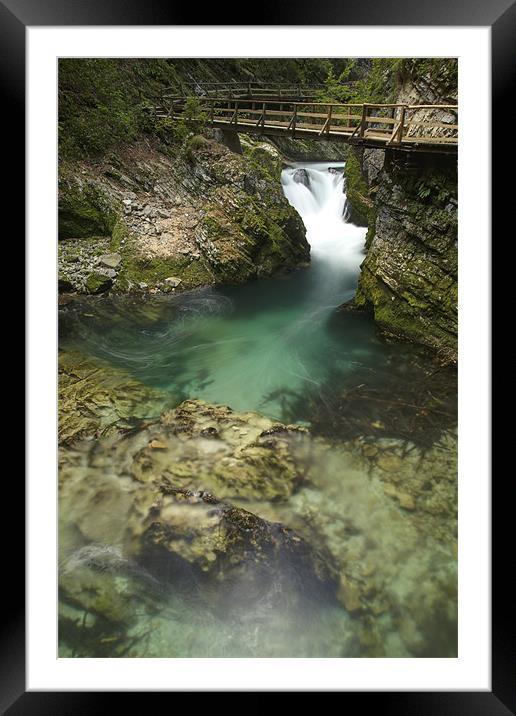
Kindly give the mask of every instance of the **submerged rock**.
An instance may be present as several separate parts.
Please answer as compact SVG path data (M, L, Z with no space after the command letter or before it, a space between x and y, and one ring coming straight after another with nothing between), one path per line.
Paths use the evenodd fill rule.
M227 407L189 399L150 424L139 425L125 434L92 439L60 449L60 544L66 566L61 588L66 602L112 622L119 609L123 623L131 622L131 606L123 600L125 585L136 594L133 613L147 604L140 591L150 584L154 595L149 601L155 608L161 592L196 601L214 617L235 620L281 619L284 610L302 614L323 604L342 611L357 636L361 656L454 656L456 649L456 439L450 435L425 452L394 438L362 438L337 447L292 426L278 424L256 413L236 413ZM112 598L103 579L118 579ZM142 575L128 564L145 569Z
M272 523L248 511L218 499L209 493L196 493L173 486L169 481L163 481L159 488L159 495L155 497L146 514L147 504L145 499L141 502L137 500L137 523L143 517L144 530L139 544L144 563L162 573L184 572L184 562L201 571L211 579L233 591L238 587L238 602L259 598L270 591L275 582L291 595L295 592L312 592L319 587L331 587L332 583L330 573L323 560L292 530L279 523ZM143 503L143 515L138 513Z
M122 441L111 438L92 440L60 451L60 546L64 557L61 567L60 590L65 601L85 609L111 622L129 622L138 606L131 603L130 595L135 594L138 604L146 584L154 590L195 593L202 587L202 598L207 601L210 610L234 617L240 611L247 614L255 603L259 609L299 608L315 599L333 603L335 587L333 576L322 557L291 529L280 523L275 523L204 491L194 491L177 486L168 475L159 473L152 479L140 482L131 477L131 446L126 453L125 444L140 443L148 437L144 429ZM153 454L162 454L162 444L153 440ZM109 586L114 579L116 583L114 590Z
M93 436L108 435L133 428L147 418L158 415L167 404L170 398L141 384L124 371L75 351L60 351L58 383L59 411L58 436L61 443L70 443L81 438Z
M194 400L185 401L175 409L162 414L160 419L151 420L165 403L164 396L141 385L121 371L111 370L100 362L88 360L76 354L64 354L60 360L60 414L59 433L61 442L70 443L82 437L116 435L122 432L127 435L122 442L115 442L110 448L112 462L138 483L145 484L165 477L183 489L214 492L221 498L234 498L278 501L287 499L302 484L305 467L303 461L294 459L293 446L304 440L306 431L300 427L280 424L256 413L237 413L224 406L217 406Z
M162 414L159 424L148 429L152 439L134 455L131 470L132 475L142 483L165 473L174 484L188 489L213 491L221 498L234 497L250 499L279 500L288 498L303 480L303 467L293 458L292 443L301 441L306 431L298 426L283 425L254 412L238 413L225 406L212 405L199 400L186 400L174 410ZM156 451L155 444L159 444L160 450Z

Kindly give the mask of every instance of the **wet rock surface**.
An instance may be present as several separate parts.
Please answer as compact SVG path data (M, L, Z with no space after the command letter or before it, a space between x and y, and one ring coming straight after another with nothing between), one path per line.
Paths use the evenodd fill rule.
M356 619L356 635L364 656L452 656L456 651L457 611L457 549L456 436L448 434L427 453L397 440L358 439L349 444L330 449L324 441L316 440L310 443L311 462L319 468L309 472L309 483L285 504L261 510L268 519L279 519L292 526L304 539L324 552L337 581L337 597L344 609Z
M224 602L226 587L232 590L238 581L239 598L245 601L258 599L269 592L274 582L281 583L284 591L299 600L304 590L313 593L319 589L327 591L329 597L333 591L330 572L322 559L292 530L279 523L271 523L246 510L220 500L206 492L195 492L175 487L165 479L159 486L159 496L153 500L151 511L145 516L142 555L146 564L150 565L161 574L165 571L174 571L179 559L180 571L184 571L183 562L198 569L222 587L218 600Z
M61 351L59 355L58 378L59 412L58 435L60 443L70 443L84 437L97 437L132 429L143 421L157 415L170 401L170 397L146 387L121 370L115 369L106 363L77 352Z
M293 179L295 182L300 183L307 187L311 184L306 170L302 169L298 169L294 172Z
M389 157L382 172L375 203L376 220L374 226L374 234L363 264L355 303L359 306L371 305L378 325L391 334L431 346L452 360L456 358L457 344L457 201L456 168L452 159L442 163L442 168L419 167L408 171L398 158Z
M190 401L175 411L163 413L159 425L142 428L125 435L78 442L60 449L60 585L62 653L102 654L139 646L128 633L133 628L139 629L157 614L160 618L171 619L160 612L172 598L188 599L213 618L243 624L267 621L283 612L298 619L315 604L337 609L334 576L323 557L292 529L281 523L268 521L255 513L201 489L192 490L179 486L185 479L175 474L191 461L197 437L208 443L203 447L215 470L222 460L208 446L216 438L211 428L215 420L218 434L232 447L245 445L244 436L226 433L229 409ZM256 476L252 494L263 499L271 493L267 481L274 487L274 476L249 463L246 475L252 480L252 468ZM271 421L258 425L254 416L236 418L259 434ZM141 459L142 444L147 450L143 475ZM188 483L196 482L190 463ZM175 454L169 453L172 440L177 442ZM201 471L196 483L206 484ZM263 495L258 495L257 486L263 486ZM163 433L164 425L168 430L168 442Z

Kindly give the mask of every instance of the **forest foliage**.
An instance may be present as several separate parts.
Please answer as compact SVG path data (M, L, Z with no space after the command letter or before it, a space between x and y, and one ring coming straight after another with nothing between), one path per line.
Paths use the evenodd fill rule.
M458 63L456 58L373 58L369 60L355 59L344 60L344 67L338 75L331 66L325 81L325 88L319 95L320 101L337 101L345 103L388 103L395 102L397 94L402 84L409 79L422 79L428 83L435 86L441 96L456 97L458 76Z

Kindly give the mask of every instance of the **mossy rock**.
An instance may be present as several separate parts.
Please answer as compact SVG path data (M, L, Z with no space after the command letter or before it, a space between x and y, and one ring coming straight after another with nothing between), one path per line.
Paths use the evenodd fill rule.
M195 490L210 490L222 497L279 501L288 499L302 482L302 471L294 456L295 447L304 440L304 431L298 427L279 424L254 412L238 413L225 406L214 406L199 400L186 400L170 413L161 415L161 425L150 432L147 446L137 450L131 462L131 475L140 482L147 482L166 473L177 486ZM213 461L213 450L220 452L219 459ZM188 438L188 446L183 442Z
M58 217L58 233L59 239L76 238L84 238L94 236L106 236L111 234L116 221L116 211L102 191L92 184L86 184L82 186L73 181L69 183L62 180L59 190Z
M97 272L92 272L87 278L85 282L85 286L88 293L93 294L97 294L105 292L110 289L113 283L112 279L108 276L104 274Z
M210 590L213 607L227 609L227 593L233 594L232 608L238 608L240 601L247 610L250 603L263 601L270 594L288 601L289 608L302 602L306 594L318 594L331 598L335 588L332 573L321 556L295 532L282 524L270 522L249 511L220 500L209 493L197 493L177 487L163 479L151 505L147 501L136 496L137 507L130 517L129 528L135 525L137 511L142 508L146 529L138 539L139 549L138 556L152 571L155 564L160 571L164 568L175 583L186 573L203 580ZM146 519L144 514L150 507L150 513Z
M359 226L367 226L370 228L374 226L375 216L374 202L370 195L368 186L361 169L360 161L356 153L351 149L347 155L344 171L347 202L351 222Z
M180 289L190 289L213 283L214 279L213 273L208 264L203 258L193 259L188 256L164 257L148 257L137 254L137 250L129 241L123 248L119 248L122 258L122 265L117 277L116 290L125 291L142 283L152 287L158 287L166 293L170 292L172 287L166 283L166 279L172 276L180 277Z
M60 293L70 292L74 291L74 285L66 275L60 272L58 276L58 289Z

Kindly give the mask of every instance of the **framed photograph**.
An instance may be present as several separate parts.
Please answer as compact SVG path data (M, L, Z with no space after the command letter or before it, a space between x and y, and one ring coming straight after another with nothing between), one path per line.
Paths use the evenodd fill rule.
M27 147L28 410L26 615L15 587L6 622L3 709L10 713L74 713L102 707L98 691L344 691L347 699L380 699L394 713L509 713L513 707L510 650L501 606L491 614L490 271L491 96L502 103L509 88L514 9L508 1L488 8L410 7L305 8L295 24L277 7L267 25L189 24L189 16L149 5L72 6L1 0L6 106L19 115L17 141Z

